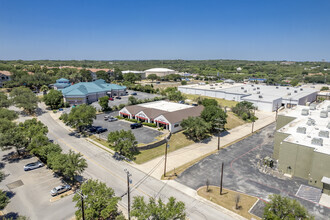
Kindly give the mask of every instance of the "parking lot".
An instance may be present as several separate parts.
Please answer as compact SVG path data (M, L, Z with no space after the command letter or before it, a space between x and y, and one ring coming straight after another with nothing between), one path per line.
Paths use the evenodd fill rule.
M23 215L29 217L29 219L69 219L74 216L75 209L74 204L72 201L72 195L62 198L55 202L50 202L51 197L50 190L55 187L62 184L61 179L54 176L53 172L45 167L46 166L30 171L24 171L23 168L26 164L37 161L37 158L33 157L17 160L10 159L10 155L15 151L12 150L0 151L1 165L3 166L2 171L5 173L6 177L1 183L0 188L8 193L7 195L11 196L10 202L4 210L6 217L13 217L14 219L19 215Z
M109 106L111 107L116 105L117 106L121 104L127 104L128 102L128 98L132 93L136 93L138 94L133 96L137 99L147 99L153 98L158 96L160 95L147 93L137 91L127 90L128 94L129 95L123 96L121 96L121 99L116 99L115 96L113 101L109 101ZM102 109L98 103L99 102L95 102L91 104L93 106L98 110Z
M304 205L308 210L312 214L318 219L327 219L330 214L330 209L322 206L312 201L305 199L297 198L296 193L301 185L309 186L307 181L299 178L287 178L277 172L266 172L262 170L262 160L267 156L271 156L273 151L275 124L273 123L259 132L240 141L206 158L189 168L178 177L177 181L196 190L200 187L206 185L206 179L212 185L218 186L220 181L221 162L224 162L224 169L223 186L229 189L245 193L267 200L269 194L279 194L292 197ZM254 208L254 214L263 213L263 205L260 204ZM260 210L256 210L258 206Z
M96 126L101 126L108 129L108 131L103 133L99 134L101 138L106 139L109 133L114 131L121 130L131 130L135 136L138 143L142 143L147 144L158 140L155 138L163 133L154 129L146 127L143 127L135 129L131 129L130 126L131 123L126 121L121 121L121 120L110 122L104 120L104 116L107 114L99 114L95 120L94 121L93 125ZM114 111L116 112L112 112L108 115L117 116L118 116L118 111Z

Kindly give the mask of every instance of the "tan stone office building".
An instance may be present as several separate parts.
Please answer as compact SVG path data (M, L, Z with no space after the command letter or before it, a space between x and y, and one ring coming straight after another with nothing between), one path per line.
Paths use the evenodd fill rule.
M323 189L323 192L330 195L330 141L329 137L330 127L330 101L325 101L319 105L313 104L310 106L297 106L292 109L288 109L279 115L278 118L276 128L273 158L277 160L279 169L286 174L306 179L310 185Z

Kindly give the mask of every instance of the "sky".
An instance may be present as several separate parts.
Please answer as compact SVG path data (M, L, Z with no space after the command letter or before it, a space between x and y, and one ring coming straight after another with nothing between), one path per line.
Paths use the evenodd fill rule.
M30 60L40 59L81 60L134 60L157 59L182 59L191 60L202 59L271 60L317 61L324 59L330 62L330 0L171 0L42 0L0 0L0 60L11 60L15 59Z

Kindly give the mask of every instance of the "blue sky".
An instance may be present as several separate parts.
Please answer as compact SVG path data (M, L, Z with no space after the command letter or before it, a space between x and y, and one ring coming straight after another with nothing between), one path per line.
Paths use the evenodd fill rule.
M93 0L0 0L0 59L63 59L123 60L136 59L235 59L258 60L314 60L319 61L323 59L330 61L330 0L324 0L202 0L198 1L190 0Z

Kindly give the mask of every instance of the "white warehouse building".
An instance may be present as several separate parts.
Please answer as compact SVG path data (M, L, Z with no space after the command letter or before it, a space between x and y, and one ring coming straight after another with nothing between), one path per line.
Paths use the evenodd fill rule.
M248 101L252 103L260 110L269 112L274 111L282 106L289 107L299 105L305 105L316 100L318 91L314 89L310 88L285 87L283 86L272 86L253 84L233 84L220 83L216 84L206 85L201 85L197 84L191 85L179 86L178 89L180 92L188 94L194 94L211 97L218 98L240 102L243 101Z
M152 74L156 74L157 76L162 77L172 74L174 74L178 73L174 70L169 69L165 68L154 68L146 70L145 71L146 77L147 77Z

